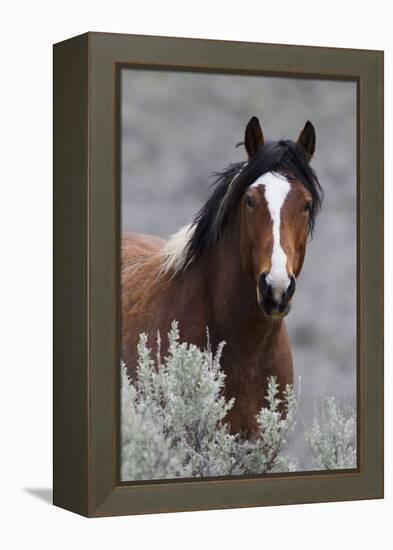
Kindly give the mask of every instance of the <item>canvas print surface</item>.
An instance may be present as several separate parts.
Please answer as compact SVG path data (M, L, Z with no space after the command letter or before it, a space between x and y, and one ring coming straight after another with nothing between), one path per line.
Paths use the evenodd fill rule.
M352 469L357 468L356 253L356 83L345 81L123 69L120 78L121 192L121 402L120 427L121 481L127 481L276 474L291 472Z

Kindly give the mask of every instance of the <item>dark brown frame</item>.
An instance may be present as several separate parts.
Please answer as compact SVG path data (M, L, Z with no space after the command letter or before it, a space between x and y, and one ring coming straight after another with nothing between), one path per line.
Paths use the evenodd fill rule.
M356 50L97 33L88 33L54 45L54 504L89 517L329 501L383 498L383 51ZM358 470L232 478L151 482L124 484L119 481L118 448L119 294L119 152L117 131L118 107L118 75L122 66L145 68L332 79L354 80L357 84L358 124L357 198L358 204L358 354Z

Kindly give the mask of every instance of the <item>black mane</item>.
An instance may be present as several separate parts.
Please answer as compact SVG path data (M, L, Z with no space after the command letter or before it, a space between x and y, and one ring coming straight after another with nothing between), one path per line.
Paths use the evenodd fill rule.
M231 217L234 213L245 190L262 175L268 172L280 172L302 183L310 193L312 197L312 203L309 220L309 235L313 233L316 216L321 206L323 197L323 191L304 151L299 145L290 140L281 140L277 142L266 142L248 162L231 164L225 171L216 174L216 179L213 184L214 189L210 197L196 215L192 223L194 230L187 246L183 265L186 266L217 245Z

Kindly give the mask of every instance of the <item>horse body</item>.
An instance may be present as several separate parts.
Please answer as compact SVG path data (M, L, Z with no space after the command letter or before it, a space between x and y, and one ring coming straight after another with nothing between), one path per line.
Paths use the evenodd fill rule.
M275 376L281 388L293 383L293 364L284 318L289 309L295 282L303 263L308 223L298 214L309 201L309 191L297 180L288 185L292 196L284 194L278 206L276 194L272 199L269 184L248 173L244 165L229 176L213 197L198 214L191 227L174 236L167 242L152 236L133 234L124 235L122 242L122 357L131 378L135 378L137 362L137 345L141 331L148 334L150 346L154 347L158 330L162 336L166 335L173 320L178 321L181 340L205 348L207 343L207 327L213 351L220 342L225 341L221 364L226 375L225 386L225 398L235 398L235 403L227 418L231 432L250 436L258 431L256 416L265 401L268 376ZM261 136L253 134L250 146L246 131L246 147L251 158L261 146ZM218 219L218 210L221 217L219 221L219 236L213 244L209 244L210 228ZM240 184L244 187L239 197L230 198ZM166 354L166 341L162 338L161 354ZM285 215L279 213L285 200ZM242 169L245 173L243 183L239 175Z
M247 435L258 430L255 417L264 403L268 376L275 375L281 387L293 383L292 358L284 320L269 321L258 307L253 284L240 268L239 247L234 237L227 237L219 246L214 259L202 261L186 274L173 278L173 270L161 276L160 272L165 252L165 243L152 236L129 234L123 239L122 264L128 266L123 273L123 317L122 356L131 378L135 378L137 361L137 345L141 329L148 334L150 345L154 347L157 331L163 336L169 331L172 320L178 320L181 340L205 348L207 343L206 329L208 328L213 350L220 342L225 341L221 364L226 375L225 392L226 399L235 398L235 405L226 418L232 432ZM166 354L166 342L163 337L161 345L162 355Z

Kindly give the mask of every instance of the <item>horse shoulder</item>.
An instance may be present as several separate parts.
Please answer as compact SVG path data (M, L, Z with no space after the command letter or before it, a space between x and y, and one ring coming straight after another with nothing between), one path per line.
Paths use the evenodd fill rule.
M121 289L122 295L121 299L122 309L122 358L127 363L131 361L135 363L136 348L140 333L145 332L149 333L150 327L154 324L159 308L159 303L162 299L165 292L166 282L160 279L160 270L162 263L162 251L165 241L155 236L131 233L122 235L121 266Z

